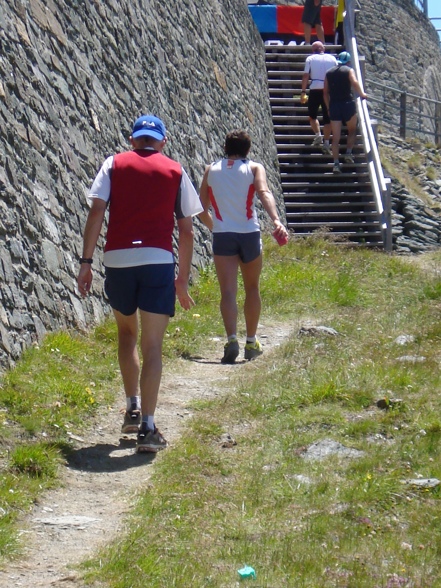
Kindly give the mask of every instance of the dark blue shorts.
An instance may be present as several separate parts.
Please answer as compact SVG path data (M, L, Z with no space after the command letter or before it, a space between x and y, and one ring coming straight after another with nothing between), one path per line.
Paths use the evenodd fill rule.
M337 121L346 122L350 120L356 113L356 105L352 99L351 101L341 102L330 102L329 114L331 121Z
M134 314L138 309L156 314L174 316L175 310L175 264L152 264L125 268L118 268L106 267L104 288L111 307L126 316Z
M262 251L262 245L259 231L248 233L237 233L233 232L217 233L213 233L213 251L214 255L225 256L231 256L238 255L240 259L243 263L248 263L258 258Z

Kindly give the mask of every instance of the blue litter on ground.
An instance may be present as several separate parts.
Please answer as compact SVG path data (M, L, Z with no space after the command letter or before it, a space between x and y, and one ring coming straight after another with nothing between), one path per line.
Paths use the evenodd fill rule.
M256 574L255 570L251 567L247 565L237 571L242 578L248 578L253 577L251 578L256 578Z

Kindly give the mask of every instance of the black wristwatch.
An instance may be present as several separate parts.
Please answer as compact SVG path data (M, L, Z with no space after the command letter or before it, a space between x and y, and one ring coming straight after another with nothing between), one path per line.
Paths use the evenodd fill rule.
M88 258L80 257L79 259L79 263L82 264L84 263L91 264L93 263L93 258Z

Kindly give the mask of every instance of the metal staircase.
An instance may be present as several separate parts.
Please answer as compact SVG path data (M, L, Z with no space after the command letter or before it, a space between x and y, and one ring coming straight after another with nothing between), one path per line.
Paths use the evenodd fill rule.
M294 236L306 236L318 231L331 234L337 242L383 248L382 218L375 199L368 168L368 161L360 134L353 149L354 163L349 164L342 162L343 174L332 174L333 163L332 156L323 154L321 148L312 146L313 134L309 122L306 105L300 103L301 81L306 57L312 52L310 46L300 45L265 45L269 94L285 204L288 228L294 232ZM326 45L326 51L336 54L340 51L340 46ZM341 143L341 153L345 150L345 132L343 127Z

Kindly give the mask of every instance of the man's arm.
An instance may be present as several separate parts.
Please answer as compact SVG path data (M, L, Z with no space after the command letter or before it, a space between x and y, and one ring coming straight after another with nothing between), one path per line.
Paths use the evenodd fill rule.
M83 250L82 257L92 259L101 230L107 204L104 200L98 198L94 198L87 219L84 231L83 242ZM77 279L78 288L82 296L86 296L90 290L93 277L93 275L90 263L81 263L80 270Z
M355 73L353 69L351 69L349 75L349 79L352 87L358 94L362 99L367 99L367 95L364 92L360 84L356 78Z
M177 220L178 230L178 259L179 265L178 274L175 280L176 295L181 306L187 311L195 304L188 292L188 286L190 275L193 250L193 243L194 237L192 217L185 217Z
M198 215L200 219L207 228L212 232L213 226L213 222L211 214L209 210L210 204L208 189L208 174L210 167L208 166L205 171L201 185L200 190L200 200L203 207L205 210Z
M309 79L309 72L305 71L302 76L302 93L305 93L306 91Z
M286 229L280 220L276 206L276 203L273 195L268 186L266 174L265 170L262 164L254 163L252 169L254 176L254 187L258 197L260 200L265 210L273 222L274 224L274 236L287 238L288 234Z

